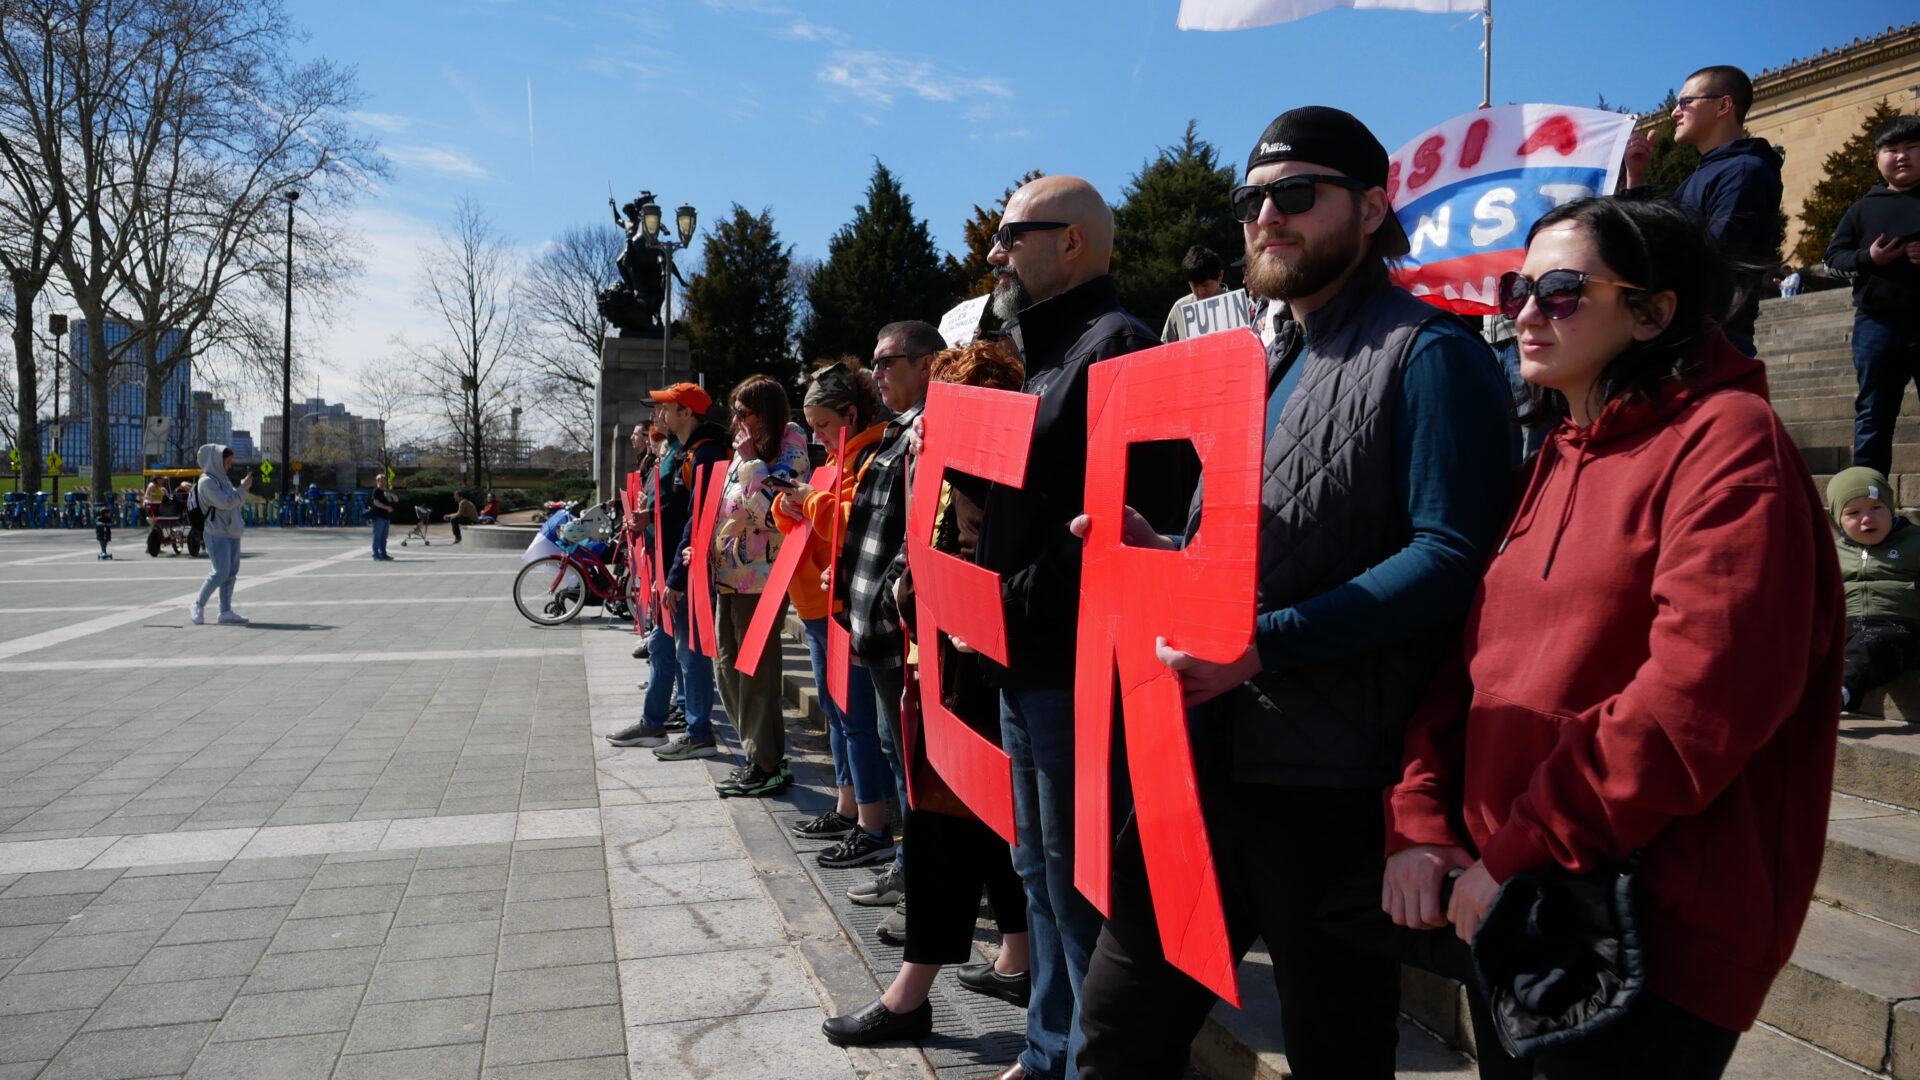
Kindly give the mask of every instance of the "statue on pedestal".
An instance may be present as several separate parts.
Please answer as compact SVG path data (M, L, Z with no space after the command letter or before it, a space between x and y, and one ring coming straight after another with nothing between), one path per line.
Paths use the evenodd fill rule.
M626 235L626 246L616 261L621 284L598 294L598 309L603 318L619 330L619 337L661 337L663 331L661 308L666 295L666 260L664 248L645 234L641 207L651 200L651 192L643 192L640 197L621 207L610 196L609 203L615 222ZM673 268L673 277L685 284L677 269Z

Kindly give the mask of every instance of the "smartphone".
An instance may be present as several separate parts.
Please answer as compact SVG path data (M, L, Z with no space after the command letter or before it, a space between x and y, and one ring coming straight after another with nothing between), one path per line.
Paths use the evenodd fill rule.
M798 486L796 481L782 474L774 473L769 473L764 482L768 487L789 491L794 489Z

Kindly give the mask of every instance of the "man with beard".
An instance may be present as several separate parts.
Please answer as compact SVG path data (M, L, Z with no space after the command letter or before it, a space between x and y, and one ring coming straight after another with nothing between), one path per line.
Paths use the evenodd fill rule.
M1073 886L1073 694L1081 551L1067 524L1081 512L1085 485L1087 429L1087 370L1095 362L1160 344L1151 328L1122 309L1109 269L1114 229L1111 211L1094 187L1077 177L1051 176L1032 181L1011 196L988 258L997 279L991 305L1009 329L1026 367L1023 392L1040 398L1024 486L990 485L975 560L1002 577L1009 664L982 662L987 681L1001 692L1003 746L1012 760L1018 845L1012 854L1027 895L1031 958L1027 1048L1001 1078L1066 1077L1079 1041L1076 1020L1080 984L1102 917ZM1128 483L1150 520L1183 520L1194 477L1182 473L1174 454L1137 454Z
M1315 918L1325 892L1338 882L1380 891L1384 845L1382 790L1398 776L1403 728L1423 694L1443 641L1466 610L1502 522L1511 465L1507 390L1501 370L1476 332L1390 283L1386 263L1409 249L1385 192L1388 154L1363 124L1339 110L1309 106L1278 116L1256 143L1232 208L1244 227L1248 288L1269 302L1256 316L1270 335L1255 645L1236 663L1208 663L1161 644L1160 657L1181 679L1193 723L1200 796L1236 960L1258 936L1272 953L1288 1066L1302 1080L1394 1077L1398 988L1397 962L1348 947L1325 934ZM1215 996L1164 959L1136 827L1130 820L1114 847L1112 909L1084 983L1082 1078L1179 1077ZM1131 528L1141 542L1174 544Z

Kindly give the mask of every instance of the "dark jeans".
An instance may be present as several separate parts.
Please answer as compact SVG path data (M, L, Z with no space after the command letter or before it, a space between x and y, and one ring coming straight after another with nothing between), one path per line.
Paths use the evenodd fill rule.
M879 712L877 731L880 748L894 777L893 791L901 799L901 810L905 810L907 791L904 762L902 756L903 738L901 706L905 685L905 668L897 666L892 668L868 668ZM904 873L905 839L897 847L893 867ZM849 678L850 693L854 682Z
M1336 941L1320 928L1318 911L1328 886L1374 868L1382 859L1384 831L1381 793L1376 789L1332 789L1202 781L1203 808L1220 882L1230 944L1237 961L1258 937L1268 945L1281 1005L1280 1024L1292 1075L1303 1080L1392 1080L1395 1074L1400 965ZM1083 988L1080 1022L1086 1041L1079 1057L1082 1080L1181 1077L1187 1068L1190 1045L1217 1000L1213 993L1170 964L1163 955L1136 825L1130 820L1116 844L1113 862L1111 916L1101 933Z
M461 533L462 525L472 525L477 523L474 519L459 517L448 517L448 521L451 527L454 543L461 543Z
M1905 622L1885 618L1848 617L1843 686L1848 693L1848 707L1856 706L1864 694L1889 682L1908 671L1920 668L1920 630Z
M1643 991L1625 1018L1613 1026L1577 1044L1523 1062L1508 1056L1500 1045L1477 993L1469 988L1470 1004L1474 1016L1480 1080L1719 1080L1734 1051L1740 1033L1719 1027L1666 1000Z
M1853 465L1873 467L1884 474L1891 473L1891 454L1901 402L1909 382L1920 380L1920 314L1901 323L1857 311L1854 319L1853 356L1858 382Z
M1072 689L1002 690L1002 745L1011 759L1016 830L1019 844L1011 854L1027 896L1031 986L1027 1020L1027 1047L1017 1059L1031 1077L1059 1080L1072 1074L1082 1039L1082 986L1101 926L1101 915L1073 885L1074 821L1074 706Z
M981 821L927 810L907 810L902 831L909 840L904 870L907 899L906 940L903 957L906 962L944 965L969 962L981 893L984 885L1002 935L1027 931L1026 902L1020 879L1013 869L1009 845Z

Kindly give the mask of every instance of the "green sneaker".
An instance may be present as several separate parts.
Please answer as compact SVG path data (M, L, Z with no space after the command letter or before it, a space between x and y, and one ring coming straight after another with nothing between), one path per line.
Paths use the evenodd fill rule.
M718 753L715 740L711 735L697 739L681 734L654 750L655 758L665 761L675 761L714 757Z
M778 771L769 771L755 765L737 779L731 778L715 786L722 797L764 797L777 794L792 786L793 778L790 766L786 761L782 761Z

